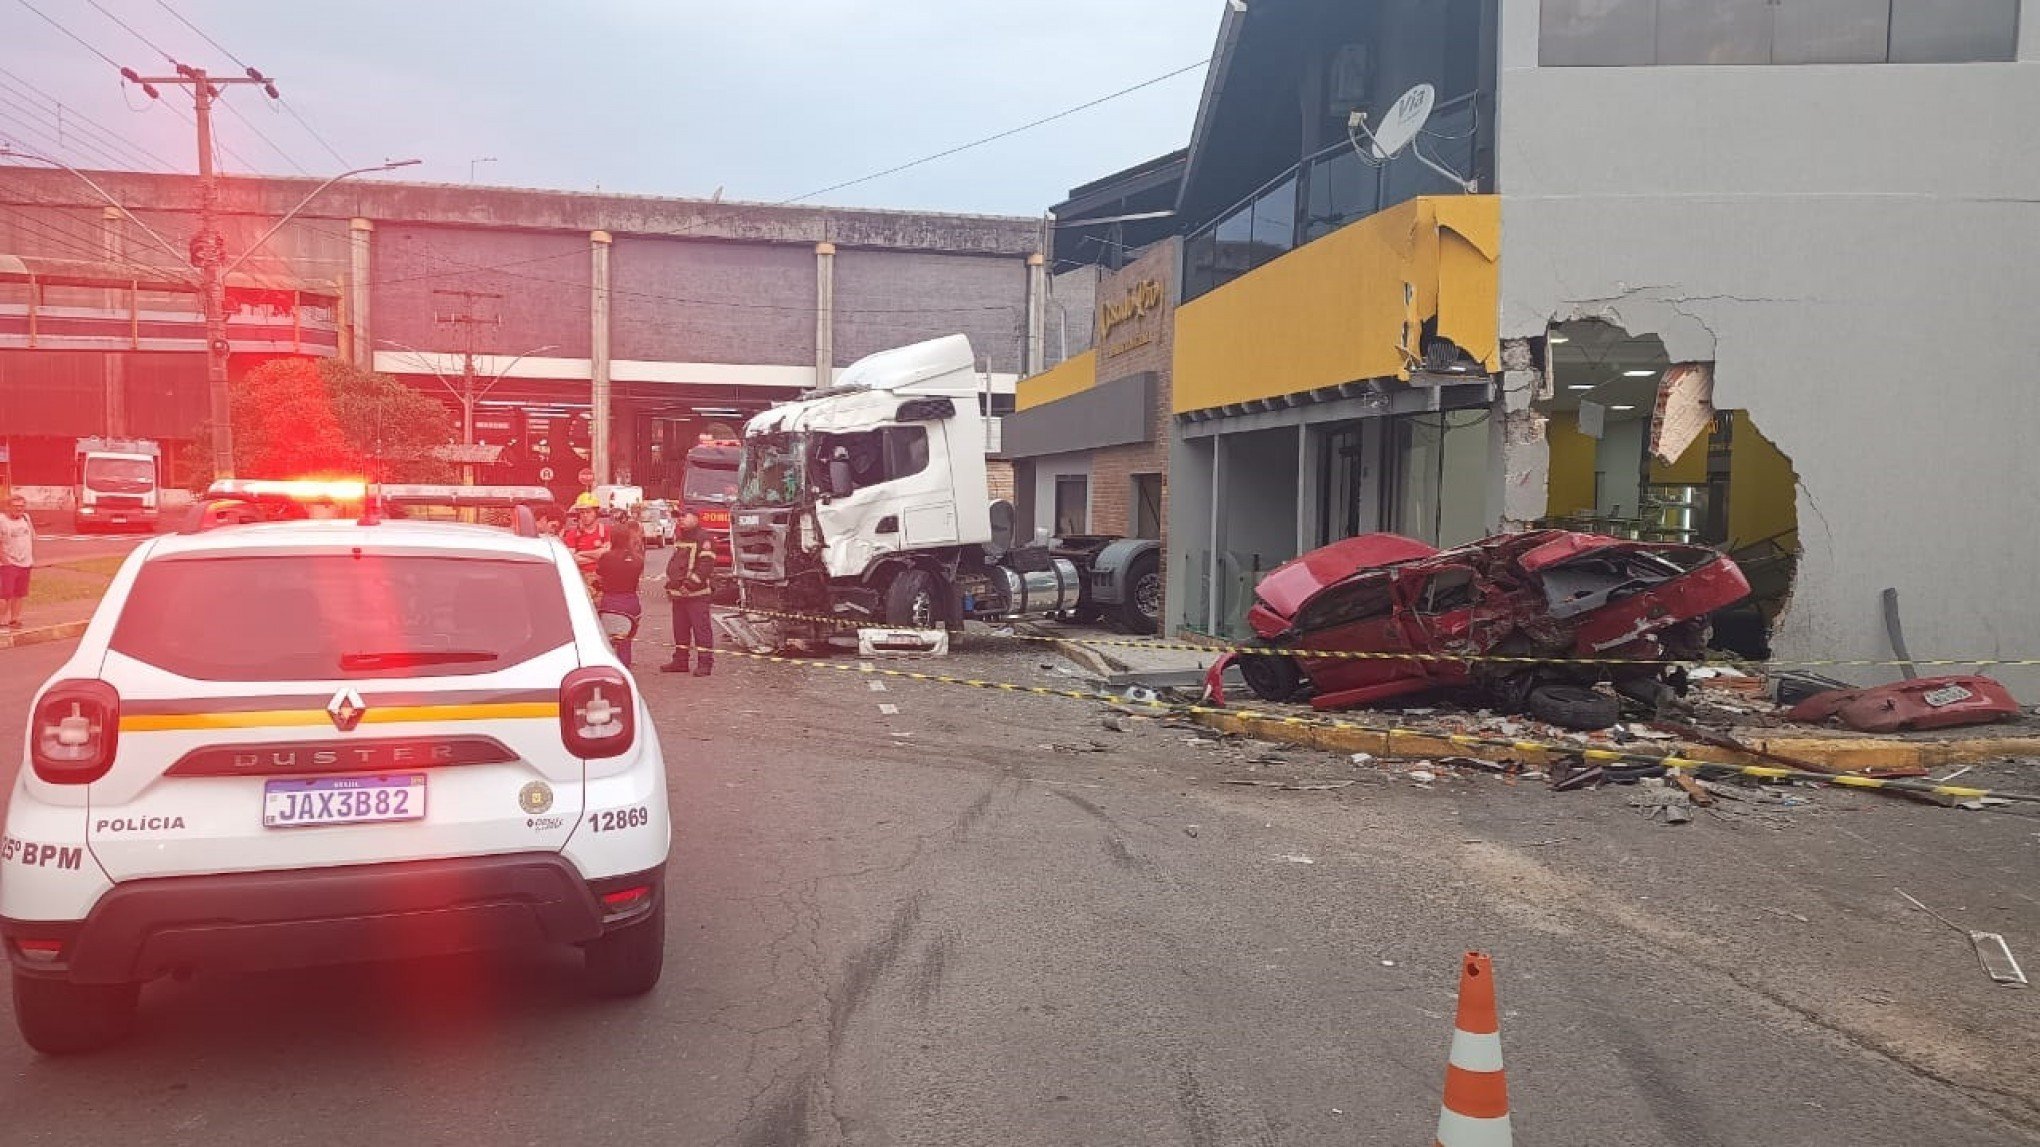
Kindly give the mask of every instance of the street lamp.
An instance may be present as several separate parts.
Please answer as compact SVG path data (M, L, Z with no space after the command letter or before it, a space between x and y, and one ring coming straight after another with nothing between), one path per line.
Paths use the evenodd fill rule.
M380 337L375 341L409 352L415 356L420 366L434 375L462 405L462 446L474 446L474 419L478 401L498 384L517 363L528 357L557 349L557 344L547 344L518 354L496 372L486 385L476 389L472 357L465 361L461 386L457 387L434 366L427 353L411 345ZM474 477L472 462L463 462L463 481L472 486Z
M305 196L239 256L221 270L220 275L222 280L259 249L294 218L317 196L335 183L356 175L393 170L420 164L422 160L413 158L350 170L330 177Z
M233 445L227 363L229 349L224 300L224 278L294 218L320 193L335 183L352 176L420 164L416 158L345 171L326 180L306 196L231 264L220 266L218 234L212 231L209 218L202 220L200 237L194 239L191 250L182 252L148 226L96 182L70 166L48 157L10 145L0 148L0 157L24 158L49 164L73 174L180 262L190 260L198 264L197 281L205 327L210 416L213 429L214 469L216 478L233 477ZM200 209L210 211L209 200ZM210 243L200 241L209 233Z
M131 212L107 191L85 174L54 158L24 149L14 144L0 144L0 158L19 158L44 163L72 174L133 223L180 263L188 261L188 252L181 251Z

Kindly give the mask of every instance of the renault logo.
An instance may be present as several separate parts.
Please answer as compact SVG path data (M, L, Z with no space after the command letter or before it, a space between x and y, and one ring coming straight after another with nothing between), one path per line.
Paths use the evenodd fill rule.
M326 709L336 729L343 732L350 732L358 726L366 710L365 704L357 691L349 687L336 692Z

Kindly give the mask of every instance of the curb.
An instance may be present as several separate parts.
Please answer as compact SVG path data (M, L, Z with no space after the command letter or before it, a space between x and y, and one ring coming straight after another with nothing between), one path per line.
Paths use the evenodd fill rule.
M1058 639L1054 643L1054 648L1064 657L1098 676L1108 678L1116 674L1130 671L1130 666L1097 650L1074 641Z
M77 621L12 631L0 631L0 649L65 640L81 636L87 627L90 621Z
M1456 744L1446 736L1415 729L1371 730L1294 724L1280 720L1220 713L1191 714L1196 723L1223 732L1329 752L1368 753L1378 757L1468 757L1493 762L1521 760L1541 766L1566 753L1562 746L1535 752ZM1927 769L2004 757L2040 756L2040 737L1977 738L1928 742L1896 742L1849 738L1808 738L1749 739L1752 747L1842 769L1903 766ZM1749 764L1751 757L1713 746L1674 742L1655 742L1648 750L1727 764Z

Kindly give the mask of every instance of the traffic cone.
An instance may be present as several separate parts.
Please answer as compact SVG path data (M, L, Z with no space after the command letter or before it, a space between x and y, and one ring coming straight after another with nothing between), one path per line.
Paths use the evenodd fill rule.
M1512 1141L1491 960L1484 953L1468 952L1463 962L1455 1029L1450 1048L1442 1106L1434 1147L1509 1147Z

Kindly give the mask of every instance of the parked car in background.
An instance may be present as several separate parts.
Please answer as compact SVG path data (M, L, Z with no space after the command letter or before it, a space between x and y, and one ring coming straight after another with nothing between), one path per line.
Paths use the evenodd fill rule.
M647 548L669 547L674 542L677 532L677 516L671 507L663 501L642 502L637 509L637 515Z
M1413 539L1383 532L1342 540L1285 563L1262 579L1246 619L1268 652L1223 657L1207 678L1216 697L1226 666L1237 663L1249 688L1264 700L1287 701L1306 694L1319 710L1363 706L1438 690L1475 690L1489 704L1574 728L1605 728L1619 717L1619 699L1592 687L1601 682L1652 706L1685 687L1683 672L1662 662L1703 657L1709 638L1709 615L1743 600L1750 587L1735 562L1709 547L1633 541L1585 533L1547 530L1497 536L1443 551ZM1566 663L1459 658L1573 659Z

